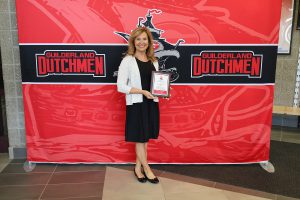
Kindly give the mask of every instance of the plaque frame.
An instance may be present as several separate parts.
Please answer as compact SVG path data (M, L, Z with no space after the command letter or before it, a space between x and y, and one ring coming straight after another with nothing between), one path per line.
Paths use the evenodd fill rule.
M150 93L154 96L158 97L162 97L169 98L170 96L170 82L171 74L167 72L157 71L152 71L151 82ZM158 75L162 75L168 79L167 82L167 91L162 91L158 93L158 92L154 90L156 88L153 88L154 84L155 75L156 76L160 76ZM166 94L164 94L162 93L166 92Z

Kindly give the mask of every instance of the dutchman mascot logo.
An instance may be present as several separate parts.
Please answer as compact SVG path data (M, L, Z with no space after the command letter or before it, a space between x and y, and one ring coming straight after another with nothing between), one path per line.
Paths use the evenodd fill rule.
M36 54L36 63L37 77L45 77L51 75L91 75L94 77L106 77L105 58L105 54L98 54L93 50L48 50L41 54Z
M261 78L262 68L262 55L256 55L251 51L203 51L198 55L192 55L192 78L199 78L205 76L246 76L250 78Z
M164 72L168 72L172 75L170 81L172 82L176 81L179 77L179 75L177 71L177 68L173 66L167 66L166 61L171 57L175 57L178 59L180 58L180 54L178 50L176 49L179 45L180 43L185 42L183 39L179 39L174 46L173 44L172 44L166 41L166 39L161 37L163 30L157 29L152 22L153 15L151 14L156 14L158 15L162 13L162 11L157 9L150 9L147 14L145 18L141 17L138 18L138 22L137 27L144 27L148 28L151 33L153 37L155 49L154 50L155 55L158 59L159 65L159 70ZM127 41L129 40L130 35L126 33L122 32L115 32L115 33L123 38Z

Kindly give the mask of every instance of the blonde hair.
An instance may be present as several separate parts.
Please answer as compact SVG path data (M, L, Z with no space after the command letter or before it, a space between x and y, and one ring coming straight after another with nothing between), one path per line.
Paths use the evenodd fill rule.
M151 32L145 27L138 27L131 32L130 37L128 43L128 48L127 55L135 56L134 55L136 51L136 49L134 43L134 42L137 37L143 33L146 33L148 37L148 47L146 50L146 54L147 58L153 62L157 60L155 56L154 57L153 39Z

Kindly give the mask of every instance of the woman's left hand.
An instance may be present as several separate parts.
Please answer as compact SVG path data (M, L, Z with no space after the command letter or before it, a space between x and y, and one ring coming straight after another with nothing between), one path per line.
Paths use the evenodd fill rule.
M171 96L171 95L168 97L163 97L163 99L165 99L169 101Z
M165 99L169 101L171 96L171 95L170 93L169 97L163 97L163 99ZM174 88L170 87L170 91L171 90Z

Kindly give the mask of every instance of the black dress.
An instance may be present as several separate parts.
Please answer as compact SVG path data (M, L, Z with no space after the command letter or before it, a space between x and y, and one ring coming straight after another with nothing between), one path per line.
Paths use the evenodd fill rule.
M137 142L144 143L149 141L149 139L157 139L159 134L159 108L158 103L153 101L152 99L147 99L143 94L143 102L139 103L135 103L132 105L126 105L126 115L125 136L125 140L129 142ZM144 90L150 91L151 77L152 71L155 71L155 67L153 65L151 61L145 62L141 61L136 58L136 59L140 73L142 88Z

